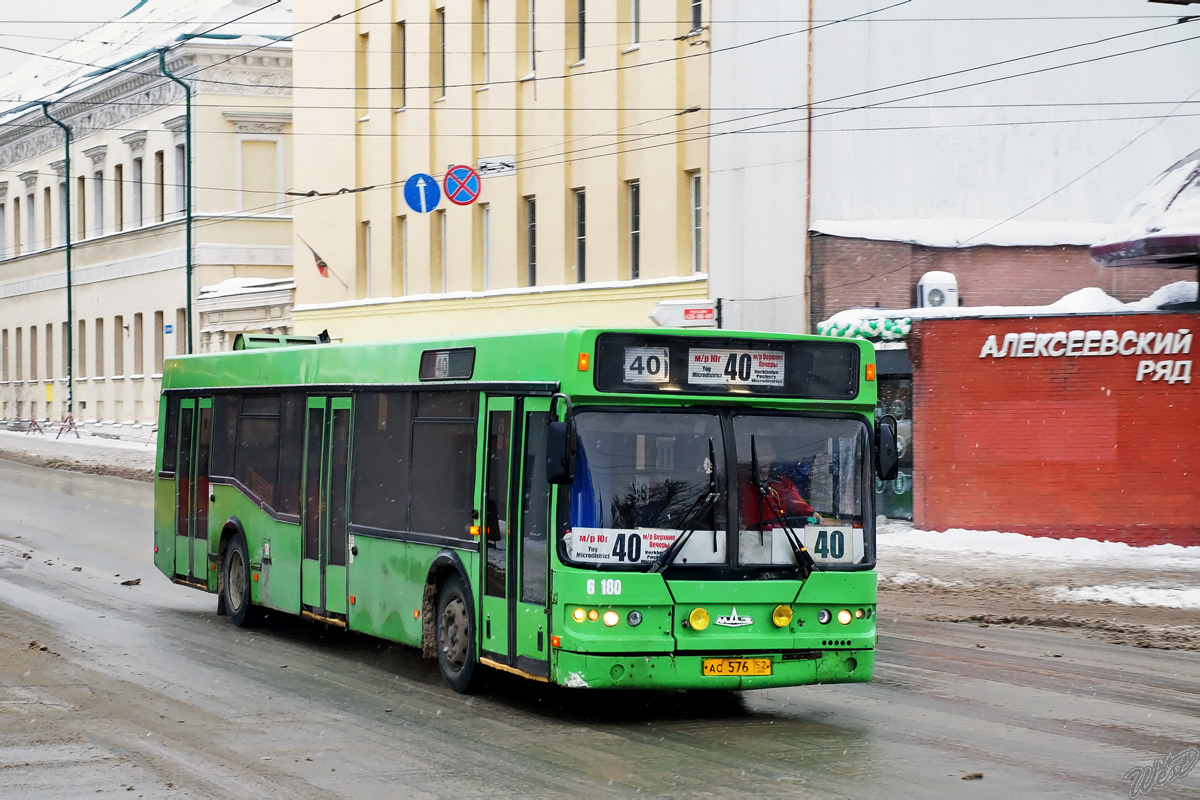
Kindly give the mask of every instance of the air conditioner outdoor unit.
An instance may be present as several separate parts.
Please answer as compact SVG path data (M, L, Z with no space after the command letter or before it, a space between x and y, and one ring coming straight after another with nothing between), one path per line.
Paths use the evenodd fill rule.
M956 277L952 273L941 271L931 271L923 274L918 282L917 303L918 307L957 307L959 303L958 289Z

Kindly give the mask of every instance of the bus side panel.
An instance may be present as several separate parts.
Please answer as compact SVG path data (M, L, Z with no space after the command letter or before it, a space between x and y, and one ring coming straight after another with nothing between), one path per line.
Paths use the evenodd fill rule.
M228 520L236 517L245 533L248 556L251 568L259 574L259 580L251 582L251 599L254 604L293 614L300 613L300 590L301 538L299 525L275 520L261 510L257 502L246 496L235 486L213 484L212 490L217 499L210 509L211 524L215 527L219 519L221 528L209 536L210 555L215 563L219 555L220 539ZM223 565L216 563L217 570L210 572L209 589L216 591L215 576Z
M355 534L353 540L358 553L351 556L348 572L349 593L355 600L349 607L349 626L352 630L417 647L421 647L423 622L421 618L425 583L434 559L444 547L425 544L395 541ZM469 577L477 567L474 552L458 551Z
M174 479L154 478L154 562L157 568L170 578L175 578L175 532L176 518L175 509L176 489Z

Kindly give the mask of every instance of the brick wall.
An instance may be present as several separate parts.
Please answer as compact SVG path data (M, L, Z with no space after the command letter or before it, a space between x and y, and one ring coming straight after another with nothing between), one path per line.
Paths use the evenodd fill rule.
M1181 381L1184 366L1171 366L1174 384L1162 378L1157 368L1147 373L1141 362L1186 362L1191 369L1200 343L1200 314L1133 314L1061 317L930 320L915 322L909 350L914 366L914 523L921 529L994 529L1060 537L1081 536L1143 544L1170 542L1200 546L1200 374ZM1186 328L1197 340L1184 353L1048 356L1067 347L1061 340L1029 338L1028 357L981 355L991 336L1008 353L1014 343L1004 344L1006 334L1114 330L1115 335L1174 332ZM1090 350L1112 350L1112 345L1085 341ZM1137 349L1128 336L1117 350Z
M1041 305L1052 303L1068 293L1086 287L1099 287L1114 297L1125 302L1141 299L1167 283L1195 279L1195 270L1172 270L1164 268L1102 268L1091 260L1087 246L934 248L897 242L844 238L812 233L811 317L815 324L840 311L855 307L908 308L916 305L916 285L922 274L934 269L953 273L957 278L962 306L1007 305Z

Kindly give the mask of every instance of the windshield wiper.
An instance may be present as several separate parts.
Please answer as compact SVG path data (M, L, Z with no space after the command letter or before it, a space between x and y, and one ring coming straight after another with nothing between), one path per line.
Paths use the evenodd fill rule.
M803 579L807 579L815 568L815 561L805 547L801 538L787 521L785 512L780 501L769 488L766 480L761 477L757 453L755 437L750 435L752 479L761 501L765 501L777 515L778 521L784 532ZM758 522L761 537L763 532L763 520L760 512Z
M698 497L684 519L689 521L688 527L666 548L659 555L651 565L647 572L654 573L661 572L676 557L695 530L697 523L711 510L715 509L720 496L717 490L715 452L712 438L709 437L709 485L707 494Z

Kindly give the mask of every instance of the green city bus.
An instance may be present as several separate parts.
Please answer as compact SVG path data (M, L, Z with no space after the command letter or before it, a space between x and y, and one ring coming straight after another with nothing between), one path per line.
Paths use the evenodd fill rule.
M155 484L155 564L172 581L218 594L218 611L240 626L267 608L420 648L455 691L468 691L484 666L567 687L739 689L870 680L874 668L876 583L873 479L895 471L895 425L875 419L874 349L867 341L719 330L570 330L338 345L326 338L242 336L233 352L176 357L165 363Z

